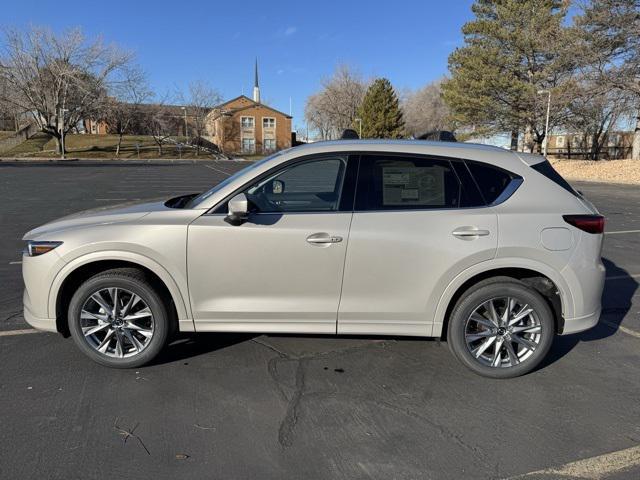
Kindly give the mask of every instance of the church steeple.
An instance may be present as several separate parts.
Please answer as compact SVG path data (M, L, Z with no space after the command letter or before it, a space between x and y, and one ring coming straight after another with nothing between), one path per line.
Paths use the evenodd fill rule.
M258 63L257 58L256 56L255 65L255 69L254 74L255 76L253 92L253 98L254 102L259 103L260 103L260 93L258 77Z

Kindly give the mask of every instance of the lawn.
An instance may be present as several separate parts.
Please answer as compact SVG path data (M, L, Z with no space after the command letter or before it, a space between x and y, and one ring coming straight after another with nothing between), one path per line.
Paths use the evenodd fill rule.
M120 154L118 158L127 159L176 158L211 158L211 154L202 151L198 157L194 148L183 147L181 153L175 143L164 143L162 157L159 153L158 147L151 136L125 136L122 141ZM116 158L116 150L118 139L118 135L69 135L65 137L67 157L72 158ZM36 134L31 138L10 151L4 153L4 156L57 158L55 139L44 134ZM173 141L184 142L184 137L172 137Z

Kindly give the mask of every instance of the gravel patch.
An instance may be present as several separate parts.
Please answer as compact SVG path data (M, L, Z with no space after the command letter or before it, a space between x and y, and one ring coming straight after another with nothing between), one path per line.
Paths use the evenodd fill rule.
M640 185L640 161L628 160L602 160L598 161L580 160L551 160L552 165L565 178L571 180L614 183L625 184Z

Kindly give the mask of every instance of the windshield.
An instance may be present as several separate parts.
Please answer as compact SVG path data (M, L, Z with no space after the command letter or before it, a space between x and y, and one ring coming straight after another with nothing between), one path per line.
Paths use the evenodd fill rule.
M282 154L285 151L281 151L266 157L259 161L253 163L235 173L216 185L208 191L204 192L191 200L184 208L195 208L202 202L241 176L253 169L261 165Z

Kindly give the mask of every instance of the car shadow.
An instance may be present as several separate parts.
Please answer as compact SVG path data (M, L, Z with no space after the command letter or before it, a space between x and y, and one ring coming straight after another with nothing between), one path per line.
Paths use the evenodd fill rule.
M159 365L177 362L193 358L205 354L231 347L250 340L262 334L232 333L178 333L162 350L154 360L150 362L149 366Z
M632 305L632 298L638 288L639 284L628 272L604 257L603 262L606 268L606 280L602 297L602 312L599 322L594 328L580 333L563 336L556 336L550 352L537 369L542 369L558 360L567 354L580 342L588 342L602 340L615 334Z

